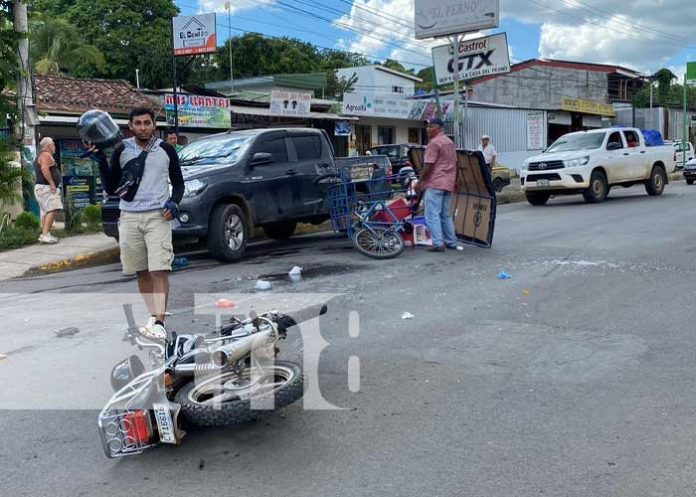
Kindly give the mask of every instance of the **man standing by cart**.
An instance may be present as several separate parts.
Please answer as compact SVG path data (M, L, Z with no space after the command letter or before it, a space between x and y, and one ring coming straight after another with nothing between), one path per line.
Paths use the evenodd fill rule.
M417 192L424 191L425 211L426 224L431 233L433 245L428 248L428 252L444 252L446 247L454 250L461 248L456 237L454 224L451 214L451 206L452 194L455 190L457 167L456 149L454 144L442 131L443 121L437 117L426 121L426 131L429 139L424 158L425 166L416 187Z

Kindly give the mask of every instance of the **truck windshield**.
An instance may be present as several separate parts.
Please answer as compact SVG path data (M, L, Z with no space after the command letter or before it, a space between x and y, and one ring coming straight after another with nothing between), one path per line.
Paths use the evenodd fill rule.
M213 137L196 141L187 146L179 152L180 162L184 165L196 163L197 167L207 165L199 162L205 161L212 165L216 164L216 160L224 159L224 163L233 163L238 161L247 149L252 140L253 136L245 136L231 137L227 135Z
M587 134L567 135L560 138L549 147L546 151L547 153L586 150L597 149L601 147L605 137L605 133L589 133Z

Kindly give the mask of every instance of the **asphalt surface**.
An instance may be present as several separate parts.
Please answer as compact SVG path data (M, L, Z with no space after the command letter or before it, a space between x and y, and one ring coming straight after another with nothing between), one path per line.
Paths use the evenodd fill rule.
M138 301L133 280L122 279L116 265L0 283L0 352L8 355L0 363L0 495L14 496L148 495L321 496L684 496L694 494L696 425L694 309L696 187L675 183L659 198L648 197L642 188L615 190L603 205L584 205L579 197L555 199L541 209L521 204L500 207L493 248L432 255L418 248L390 261L374 261L357 254L344 239L318 235L252 247L245 262L223 265L203 257L193 257L188 268L173 273L170 328L205 332L214 326L214 316L193 314L194 300L241 293L251 298L259 274L273 279L274 289L259 306L296 305L287 295L310 299L325 292L331 311L321 319L321 333L327 344L319 364L319 386L324 399L342 410L303 410L301 402L249 424L227 428L190 430L180 447L163 446L128 459L105 459L96 428L97 411L110 395L108 372L115 362L133 352L122 339L121 301ZM360 391L350 391L348 369L351 355L360 358ZM294 264L304 268L304 280L294 284L283 276ZM298 336L281 343L285 354L300 356ZM349 333L349 312L359 312L359 336ZM79 332L59 337L55 332L73 325ZM509 281L496 279L501 270L513 275ZM416 316L403 320L404 311Z

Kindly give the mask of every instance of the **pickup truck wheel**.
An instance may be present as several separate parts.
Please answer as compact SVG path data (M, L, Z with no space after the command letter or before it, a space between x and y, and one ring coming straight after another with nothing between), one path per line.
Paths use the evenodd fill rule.
M540 206L545 205L548 201L550 197L550 193L536 192L526 192L526 198L529 203L534 206Z
M593 171L590 178L590 188L583 193L583 196L586 202L591 203L600 203L604 201L608 195L609 189L606 176L600 171Z
M213 211L211 215L208 233L208 248L211 256L222 262L241 260L246 247L248 236L248 229L245 214L239 206L232 204L224 204L216 207Z
M686 179L686 183L689 185L693 185L694 183L694 179Z
M264 231L267 236L273 239L280 240L284 240L290 238L294 233L296 229L297 225L297 221L281 221L264 225L263 228Z
M653 167L649 180L645 185L647 193L651 196L660 196L664 191L666 180L666 175L664 170L658 166Z
M497 177L493 180L492 184L494 189L494 191L498 192L498 193L502 191L505 185L505 183L502 178Z

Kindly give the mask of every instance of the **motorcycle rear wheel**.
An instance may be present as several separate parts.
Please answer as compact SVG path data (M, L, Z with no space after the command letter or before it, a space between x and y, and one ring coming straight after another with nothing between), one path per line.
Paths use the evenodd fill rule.
M181 416L188 423L199 426L222 426L246 422L256 419L261 413L279 409L295 402L303 396L303 376L301 367L295 363L277 360L272 366L266 368L254 382L248 369L242 376L232 372L223 373L200 380L187 383L175 394L175 401L181 405ZM253 410L252 401L263 402L263 407L266 407L266 402L272 400L273 409Z

